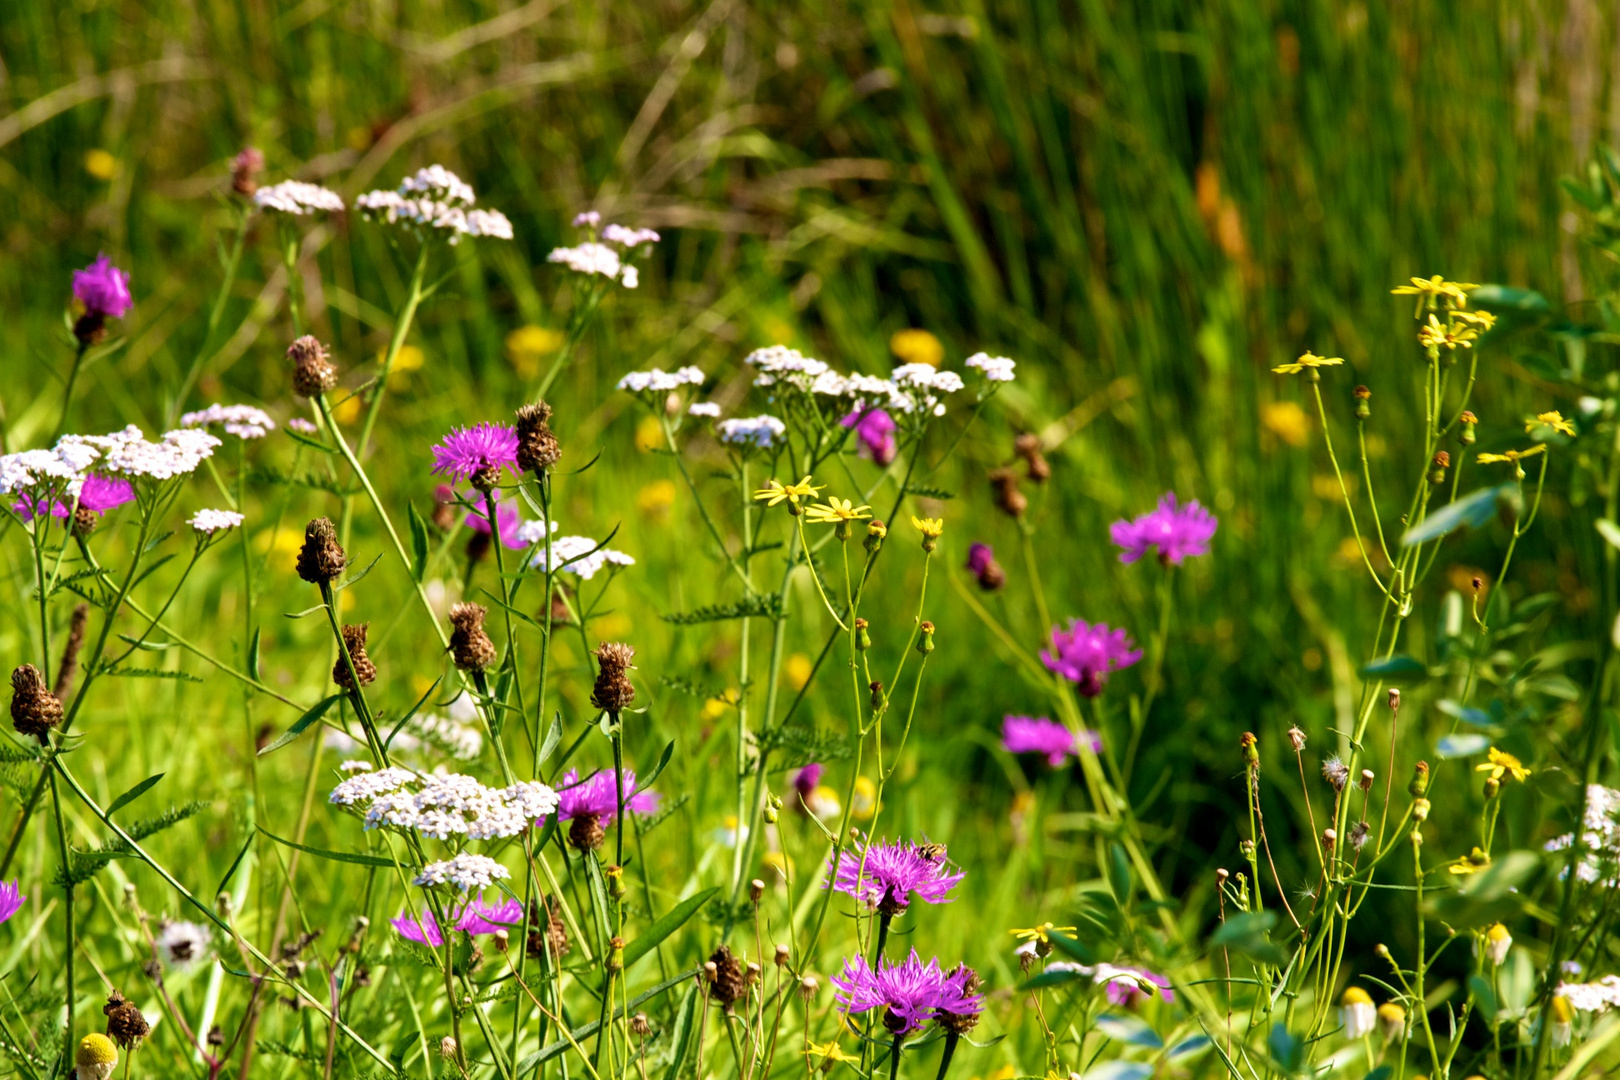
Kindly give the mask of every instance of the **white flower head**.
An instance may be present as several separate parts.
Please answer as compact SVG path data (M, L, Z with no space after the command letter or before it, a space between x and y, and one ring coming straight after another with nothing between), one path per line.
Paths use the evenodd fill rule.
M819 360L804 356L796 350L784 345L776 345L756 350L745 357L745 362L759 370L754 386L769 386L781 384L806 392L811 392L818 378L829 371L828 365Z
M615 249L599 242L588 241L573 247L562 247L552 250L547 257L548 262L564 265L573 272L585 275L597 275L618 281L629 289L637 287L638 275L635 267L625 264Z
M635 564L635 559L628 554L609 548L600 548L594 539L584 536L564 536L553 540L550 546L557 570L574 574L583 580L589 580L608 565L627 567ZM543 547L537 551L532 563L535 568L543 570L547 568L547 551Z
M361 759L349 759L340 763L338 767L341 772L352 774L358 772L370 772L374 767L371 762Z
M1004 357L993 357L984 352L978 352L965 361L966 368L978 370L988 382L1010 382L1015 378L1014 371L1016 364L1014 360Z
M686 366L669 373L657 368L641 372L632 372L622 377L617 385L618 389L636 393L669 393L688 385L700 386L704 380L704 373L696 366Z
M258 188L253 197L255 204L261 209L298 216L323 212L342 212L346 206L338 194L318 185L294 180L287 180L277 184Z
M725 443L748 449L762 449L771 447L786 434L786 425L778 418L766 414L751 418L732 418L720 422L716 427L720 440Z
M242 513L225 510L203 509L198 511L188 520L188 524L198 533L211 534L240 526L245 519Z
M718 403L710 402L693 402L688 409L689 415L702 418L718 418L722 412L721 407Z
M313 422L303 417L292 417L287 422L287 429L307 435L315 435L318 429Z
M355 205L366 219L391 224L402 224L448 233L450 244L455 245L465 236L512 239L514 234L510 221L499 211L473 208L476 197L472 188L453 173L439 165L433 165L405 178L395 191L374 190L358 197Z
M353 806L369 803L383 795L394 792L416 781L418 775L408 769L392 766L377 771L349 777L337 785L328 800L334 805Z
M449 884L464 893L492 887L496 881L510 878L510 871L496 860L482 855L462 853L449 860L431 863L424 867L412 882L416 885L429 888Z
M98 472L129 478L141 477L161 480L190 474L206 460L222 442L204 430L180 429L164 433L161 443L148 442L138 428L132 425L120 432L101 436L66 435L59 440L56 452L66 460L89 458L96 461Z
M181 424L184 429L220 425L226 433L245 439L261 438L276 428L276 423L266 412L253 406L243 405L227 406L216 404L204 410L190 412L182 415Z
M178 971L188 970L206 959L211 949L211 935L207 926L187 921L172 921L163 924L154 942L154 946L160 961L167 968Z
M520 543L526 546L542 543L548 533L547 523L537 519L522 521L513 532L514 538ZM554 534L560 525L557 521L553 520L549 522L549 532Z
M610 224L602 228L601 237L604 241L618 244L628 249L632 249L644 243L657 243L661 238L657 232L650 229L633 229L615 224Z

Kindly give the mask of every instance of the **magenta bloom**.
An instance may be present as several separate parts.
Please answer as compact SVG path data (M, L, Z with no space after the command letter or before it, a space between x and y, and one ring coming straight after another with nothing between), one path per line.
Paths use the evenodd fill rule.
M1048 668L1075 683L1085 697L1094 697L1100 694L1110 672L1134 665L1143 657L1141 650L1132 648L1134 644L1123 629L1112 630L1104 624L1088 624L1080 620L1071 620L1068 631L1054 626L1051 631L1052 649L1042 651L1041 659Z
M792 779L792 785L797 794L803 799L808 800L818 785L824 772L824 766L820 763L812 762L797 771Z
M964 872L950 873L950 865L943 852L927 852L911 841L891 843L886 842L868 843L863 852L845 851L840 857L835 871L824 884L853 897L883 914L891 916L907 910L912 892L927 903L938 904L950 901L949 891L966 876Z
M966 566L968 572L975 575L981 575L987 567L994 562L994 554L991 545L975 542L970 545Z
M496 905L487 904L481 898L453 907L450 912L453 928L474 935L494 933L498 930L520 923L524 916L522 903L515 898ZM412 919L405 913L390 920L398 933L409 940L437 948L443 945L443 938L432 911L425 909L420 921Z
M21 909L27 898L20 891L20 879L9 883L0 882L0 923L7 921Z
M580 782L577 769L569 769L556 785L559 798L558 820L570 820L577 817L591 816L609 822L617 816L618 792L614 774L607 771L601 771ZM634 770L625 769L623 773L626 812L646 814L655 811L661 798L656 792L637 790Z
M106 254L99 254L97 259L85 269L74 271L72 278L72 291L75 298L80 301L89 315L107 318L121 318L133 306L128 273L113 266Z
M517 456L518 441L514 429L505 425L485 423L468 428L452 429L441 442L432 448L434 459L433 472L447 475L458 482L476 477L493 483L503 468L518 473Z
M1175 493L1166 493L1154 510L1130 520L1118 520L1110 526L1111 541L1122 549L1120 560L1125 563L1133 563L1145 555L1149 547L1157 548L1161 562L1167 565L1179 565L1184 559L1208 554L1210 541L1218 527L1218 520L1195 499L1180 507Z
M896 422L884 409L871 409L866 411L855 410L841 419L841 425L847 428L854 428L862 454L880 465L887 465L893 461L897 453Z
M496 510L496 517L501 543L508 549L521 549L528 546L519 536L518 531L522 521L520 512L515 505L498 503ZM486 515L469 511L464 523L478 533L488 534L490 530Z
M959 965L944 975L936 1015L950 1013L959 1016L977 1017L983 1006L983 997L974 992L980 981L976 972L965 965Z
M1114 1004L1134 1009L1148 1001L1155 990L1165 1002L1174 1001L1174 996L1168 978L1139 967L1110 967L1097 973L1096 981L1104 983L1106 996Z
M1023 716L1009 715L1004 718L1002 744L1003 749L1010 753L1040 753L1046 755L1051 768L1060 768L1075 748L1074 734L1065 726L1046 717L1034 718ZM1100 733L1087 730L1085 736L1093 751L1101 752Z
M85 478L80 492L78 504L81 509L101 513L134 500L134 490L127 480L106 478L93 475ZM19 498L13 505L13 509L26 521L45 511L46 500L42 498L30 498L26 495ZM68 517L71 505L68 501L53 500L50 505L50 512L53 517L64 519Z
M942 971L936 957L924 965L914 948L906 959L896 964L882 957L875 972L863 956L846 960L842 974L831 978L837 1000L851 1013L862 1013L881 1008L884 1027L895 1035L903 1036L919 1031L928 1020L936 1018L941 1010L960 1015L979 1011L983 999L967 992L966 985L972 973L966 969L948 974Z

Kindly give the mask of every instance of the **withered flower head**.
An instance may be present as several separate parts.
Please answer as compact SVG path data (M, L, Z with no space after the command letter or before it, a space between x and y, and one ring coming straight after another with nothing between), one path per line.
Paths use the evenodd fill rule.
M292 384L295 394L307 398L332 390L337 384L338 371L328 359L325 347L313 335L304 335L294 341L288 350L287 355L294 365Z
M617 715L633 701L635 694L634 688L624 673L633 666L634 648L625 643L606 642L601 645L596 652L599 668L592 695L592 703L599 709Z
M345 649L353 666L355 676L361 685L367 685L374 681L378 671L366 653L365 647L369 623L343 625L341 632ZM351 691L356 688L350 678L348 666L341 655L335 664L332 675L334 683Z
M553 411L549 405L542 401L520 407L516 412L516 432L518 443L517 455L519 467L532 474L538 475L553 468L561 458L560 444L549 427L549 419Z
M724 945L720 945L709 958L715 969L715 976L711 994L729 1012L735 1002L743 998L747 991L747 980L744 964Z
M15 728L20 734L37 738L43 745L47 740L48 732L63 720L62 703L50 693L40 672L31 664L24 663L12 672L13 698L11 704L11 714Z
M484 629L483 623L488 609L478 603L464 602L452 605L449 611L449 618L452 625L450 647L455 665L461 670L480 671L488 667L496 658L495 646Z
M130 1050L149 1034L150 1028L141 1010L115 989L109 996L102 1010L107 1019L107 1035L125 1050Z
M296 570L300 578L312 584L329 584L340 576L347 564L347 557L338 541L336 528L327 517L318 517L309 522L306 528L304 542L297 558Z

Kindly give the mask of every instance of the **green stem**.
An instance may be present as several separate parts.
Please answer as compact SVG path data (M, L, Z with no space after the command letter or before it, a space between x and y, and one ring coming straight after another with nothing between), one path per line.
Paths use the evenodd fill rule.
M69 416L73 392L82 366L83 359L89 349L89 341L80 340L78 344L64 389L62 406L57 424L51 440L53 444L58 440L65 430Z

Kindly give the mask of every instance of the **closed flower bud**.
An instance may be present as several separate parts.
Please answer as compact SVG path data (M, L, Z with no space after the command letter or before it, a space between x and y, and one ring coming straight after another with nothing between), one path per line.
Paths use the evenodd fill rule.
M799 981L799 995L803 1000L810 1001L815 999L819 992L819 980L813 975L806 975Z
M1337 831L1331 828L1323 829L1321 840L1326 851L1332 852L1336 844L1337 838Z
M455 1039L449 1036L441 1038L440 1049L441 1056L446 1059L454 1059L458 1051L458 1045Z
M1420 797L1424 795L1427 789L1429 781L1429 767L1425 761L1419 761L1414 767L1413 777L1408 786L1408 793L1415 797Z
M1401 692L1399 688L1391 687L1387 693L1387 699L1388 707L1393 711L1399 709L1401 702Z
M1028 500L1018 488L1018 476L1012 469L999 468L990 471L988 477L994 489L996 505L1006 514L1016 519L1021 518L1027 510Z
M1499 794L1500 788L1500 781L1493 777L1487 777L1484 783L1483 790L1484 797L1488 800L1493 799Z
M332 676L334 683L350 691L357 689L350 675L351 662L354 676L362 686L372 683L377 675L377 669L366 653L366 640L369 623L343 625L341 632L344 650L348 657L348 664L341 654L334 666Z
M549 419L552 413L551 407L543 401L522 406L516 411L515 428L518 442L517 459L519 467L533 475L539 475L552 469L561 458L560 444L549 427Z
M624 966L624 954L625 944L622 938L614 937L609 940L609 948L605 967L610 972L622 971Z
M1431 807L1430 801L1425 798L1418 798L1413 805L1413 816L1416 821L1422 822L1427 820Z
M482 605L470 602L453 604L449 610L449 619L453 627L450 639L450 647L456 668L466 671L482 671L496 660L496 650L483 625L488 610Z
M863 651L870 648L872 644L868 628L868 621L864 618L857 617L854 622L854 639L856 648Z
M325 347L313 335L305 335L295 340L288 349L287 356L293 363L292 386L295 394L301 397L310 398L329 391L337 386L338 371L328 359Z
M1240 744L1246 768L1250 770L1259 770L1260 760L1257 743L1257 737L1251 732L1245 731L1240 738Z
M919 626L920 636L916 647L918 652L925 655L932 652L935 647L933 637L936 628L933 623L925 620Z
M1246 861L1253 860L1256 851L1254 841L1245 839L1240 842L1240 852Z
M1294 750L1298 753L1301 752L1306 744L1306 735L1297 725L1291 727L1286 733Z
M625 672L633 666L634 649L629 644L608 642L601 645L596 652L599 668L591 699L596 707L615 716L631 704L636 693Z
M302 580L312 584L330 584L341 575L348 562L346 554L338 541L336 528L327 517L317 517L307 524L303 543L297 558L295 569Z
M1443 482L1450 464L1450 456L1448 451L1442 450L1436 452L1433 458L1433 466L1428 478L1431 483L1437 485Z
M1369 792L1375 780L1375 775L1373 771L1369 769L1363 769L1360 775L1359 786L1363 792Z
M1370 417L1370 402L1371 393L1370 389L1364 385L1359 385L1354 388L1353 395L1355 400L1354 415L1357 420L1364 420Z
M869 685L871 708L875 711L880 710L885 706L886 698L883 689L883 683L879 680L873 680Z
M500 953L504 954L508 952L510 935L506 929L502 928L496 930L493 936L495 949Z
M866 538L863 542L863 547L868 553L875 554L879 551L887 534L887 527L882 521L875 519L868 522Z
M1033 433L1022 433L1015 438L1014 449L1016 454L1025 461L1027 476L1033 483L1045 483L1051 476L1051 466L1044 456L1041 438Z
M43 676L33 665L26 663L14 669L11 677L13 692L11 711L14 728L22 735L35 738L43 745L48 742L48 732L62 721L64 712L61 702L47 689Z
M787 965L790 955L789 945L784 944L778 944L775 949L774 958L775 963L779 968Z
M752 903L758 904L763 897L765 886L763 881L759 879L754 879L750 881L749 896Z
M779 810L777 806L769 805L763 809L762 815L767 824L774 824L778 821L779 815Z
M640 1038L644 1038L650 1033L651 1027L649 1019L644 1012L638 1012L630 1018L629 1026L631 1033Z
M1477 439L1475 428L1478 422L1477 417L1470 411L1465 411L1459 416L1460 426L1459 441L1464 447L1473 445Z
M265 160L262 152L250 146L242 149L232 160L232 187L235 192L250 200L258 188L257 175L264 168Z
M1216 872L1216 878L1218 887L1223 886L1230 877L1229 871L1223 868L1218 868Z
M627 894L628 890L624 881L623 868L617 865L610 865L604 869L604 877L606 878L609 896L616 900L620 900Z

